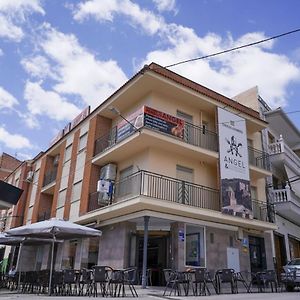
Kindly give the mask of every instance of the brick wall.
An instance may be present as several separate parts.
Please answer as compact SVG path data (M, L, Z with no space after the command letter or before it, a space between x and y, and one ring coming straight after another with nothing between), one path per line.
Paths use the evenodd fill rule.
M83 180L81 195L80 208L80 216L87 212L88 207L89 193L95 191L94 189L96 180L98 180L97 175L99 175L99 168L93 166L91 161L94 155L94 148L95 140L106 133L111 129L112 124L112 120L98 115L91 119L89 128L86 152L86 157L84 173Z
M2 154L0 157L0 179L4 179L6 177L22 163L21 161L13 157L6 153L2 153Z

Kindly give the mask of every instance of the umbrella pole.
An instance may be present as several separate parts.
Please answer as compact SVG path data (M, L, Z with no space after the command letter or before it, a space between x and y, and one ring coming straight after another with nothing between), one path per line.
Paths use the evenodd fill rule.
M51 256L50 271L49 286L48 290L49 289L48 293L50 297L52 290L52 279L53 269L54 253L55 236L53 233L52 247L51 252Z
M18 254L17 263L16 269L18 270L18 291L20 291L21 279L21 270L20 261L21 253L23 245L23 241L22 243L21 241Z

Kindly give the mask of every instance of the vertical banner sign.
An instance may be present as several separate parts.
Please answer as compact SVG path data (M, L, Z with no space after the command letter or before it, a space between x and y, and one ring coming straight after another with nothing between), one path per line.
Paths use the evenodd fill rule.
M220 164L221 204L223 213L229 214L246 218L252 218L252 206L250 190L250 181L248 161L248 152L246 126L245 119L221 108L218 108L218 114L219 146Z

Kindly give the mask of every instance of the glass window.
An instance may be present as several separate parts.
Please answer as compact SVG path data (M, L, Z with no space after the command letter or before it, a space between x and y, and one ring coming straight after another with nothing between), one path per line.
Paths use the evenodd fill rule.
M65 150L65 154L64 161L65 162L71 159L72 145L73 144L69 145Z
M87 133L83 135L82 135L79 140L79 143L78 152L85 148L87 143L87 135L88 137Z
M185 241L186 245L185 250L185 262L186 266L206 267L205 266L205 257L204 236L204 228L202 227L196 226L186 225L186 236Z

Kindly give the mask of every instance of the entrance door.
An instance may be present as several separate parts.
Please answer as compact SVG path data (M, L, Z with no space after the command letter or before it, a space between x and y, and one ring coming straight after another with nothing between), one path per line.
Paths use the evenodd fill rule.
M276 268L277 274L280 274L283 266L285 265L287 261L286 256L286 249L284 240L284 236L282 236L278 234L274 234L275 253L276 257Z
M259 237L249 236L249 248L250 258L251 272L257 272L262 271L266 269L266 256L264 242L264 238Z
M151 284L154 286L164 285L164 280L163 269L167 268L169 267L167 254L167 250L169 242L169 233L168 236L153 236L149 235L148 239L147 260L147 268L150 272L151 280L148 280L148 285ZM137 263L139 270L142 270L143 262L143 243L144 241L143 236L139 236L137 245L138 249L137 253L138 253L137 258L138 262Z

